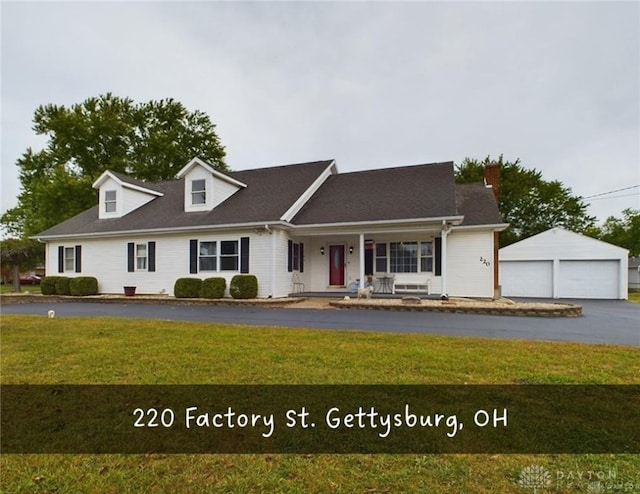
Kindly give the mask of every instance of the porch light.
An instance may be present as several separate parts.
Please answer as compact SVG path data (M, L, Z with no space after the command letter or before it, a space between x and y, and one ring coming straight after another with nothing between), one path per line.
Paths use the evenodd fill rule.
M320 249L320 251L321 255L325 255L325 249L323 245Z
M350 246L349 249L349 254L353 254L354 249L353 246Z

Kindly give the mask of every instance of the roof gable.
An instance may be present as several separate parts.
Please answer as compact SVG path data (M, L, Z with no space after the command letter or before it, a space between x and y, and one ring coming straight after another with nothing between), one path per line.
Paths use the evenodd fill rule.
M412 219L456 217L455 188L452 162L397 167L339 174L329 177L316 193L292 220L295 225L305 225Z
M177 179L183 178L195 167L200 167L202 168L215 177L221 180L225 181L238 187L243 188L247 186L246 184L232 177L217 170L203 160L197 157L195 157L176 174Z
M626 257L629 251L618 246L558 227L550 229L500 249L500 258L504 260L515 260L525 258L548 259L553 254L559 253L568 258L616 258L621 256Z
M106 170L96 179L92 185L93 188L98 189L109 179L113 180L121 186L133 190L155 196L162 196L163 194L147 182L130 177L124 174L108 170Z

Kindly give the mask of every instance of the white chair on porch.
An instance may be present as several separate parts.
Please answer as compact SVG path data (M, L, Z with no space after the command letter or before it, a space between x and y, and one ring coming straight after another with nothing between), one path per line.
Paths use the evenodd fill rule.
M299 274L298 272L294 272L292 276L292 293L301 293L305 292L305 287L304 283L300 280Z

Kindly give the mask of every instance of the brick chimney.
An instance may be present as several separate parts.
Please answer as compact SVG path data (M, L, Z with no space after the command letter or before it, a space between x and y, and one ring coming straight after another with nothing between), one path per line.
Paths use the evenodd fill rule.
M485 166L484 175L485 184L492 187L494 196L498 202L499 197L499 180L500 166L498 162L493 162Z
M493 162L485 166L484 175L485 184L492 187L492 189L496 202L499 203L499 180L500 166L498 162ZM501 289L499 283L499 232L495 231L493 235L493 255L494 298L499 298L501 295Z

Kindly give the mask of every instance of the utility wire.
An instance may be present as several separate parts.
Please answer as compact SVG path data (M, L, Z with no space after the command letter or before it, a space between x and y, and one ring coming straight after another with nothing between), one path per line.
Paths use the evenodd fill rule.
M640 184L636 184L638 185L635 185L618 189L593 195L585 197L582 198L584 199L588 199L601 196L610 194L634 188L640 187Z
M605 197L599 197L591 200L593 201L610 199L637 196L640 194L640 192L637 193L627 194L617 196Z

